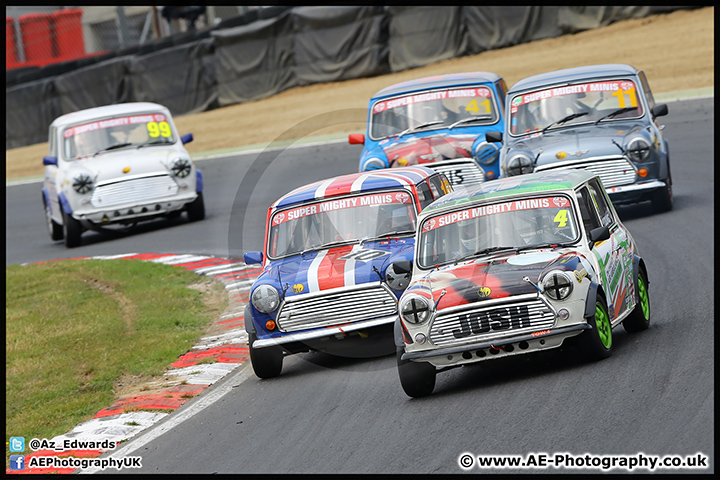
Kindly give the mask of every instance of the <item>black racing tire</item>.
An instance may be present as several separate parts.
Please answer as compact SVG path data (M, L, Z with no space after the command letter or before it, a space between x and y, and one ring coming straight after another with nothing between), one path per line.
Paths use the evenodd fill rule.
M189 221L193 222L205 219L205 210L204 203L203 192L198 192L198 196L194 201L187 205L187 212Z
M631 313L623 322L624 329L629 333L636 333L648 329L650 324L650 304L647 279L642 269L638 273L638 302Z
M591 328L582 333L578 339L578 345L583 356L587 361L594 361L603 359L611 356L613 348L612 330L606 300L598 293L596 301L596 306L595 315L587 320Z
M43 203L46 219L48 229L51 240L56 241L62 240L64 236L63 226L59 224L53 220L51 214L50 209L43 194Z
M255 375L262 379L267 379L279 376L281 372L283 363L283 353L280 348L273 346L256 349L252 347L257 338L256 333L248 333L248 342L251 362Z
M663 213L672 210L673 206L672 183L672 179L669 175L666 181L666 186L658 189L653 193L652 200L653 210L657 213Z
M396 347L398 370L401 384L404 391L407 395L414 398L418 398L430 395L434 389L437 371L434 365L427 362L414 362L407 360L402 360L401 357L404 352L403 347Z
M81 235L83 230L80 222L64 212L62 213L63 219L63 234L65 242L66 248L74 248L81 245Z

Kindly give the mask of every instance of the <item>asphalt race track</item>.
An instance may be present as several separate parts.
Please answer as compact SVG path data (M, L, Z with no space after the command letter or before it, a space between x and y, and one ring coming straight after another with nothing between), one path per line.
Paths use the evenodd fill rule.
M252 373L248 363L147 431L122 445L122 454L142 457L142 470L121 470L133 473L463 473L457 462L461 455L522 455L534 453L585 455L710 455L708 473L714 472L714 198L714 98L669 103L669 116L660 118L670 145L675 202L672 212L650 215L648 203L618 209L648 265L652 314L651 329L631 336L621 328L614 330L615 354L605 361L583 365L570 352L558 350L463 367L439 374L433 396L411 400L401 389L393 356L357 360L311 352L286 358L281 377L260 381ZM266 209L272 201L298 185L356 170L360 147L342 142L275 152L255 153L199 161L205 183L206 220L191 225L184 218L141 225L134 233L113 237L94 233L84 234L82 246L71 250L50 241L44 222L39 182L6 187L6 264L14 264L61 258L141 252L192 253L241 258L243 251L261 249ZM470 473L558 472L554 469L480 469L475 466ZM238 191L240 183L258 186L251 193ZM246 206L234 200L251 197ZM601 470L570 470L598 474Z

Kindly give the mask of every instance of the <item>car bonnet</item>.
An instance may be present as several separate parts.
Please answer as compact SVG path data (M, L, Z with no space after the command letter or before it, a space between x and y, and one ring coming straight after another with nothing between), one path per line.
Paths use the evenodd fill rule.
M384 278L386 269L393 261L412 258L415 241L413 237L394 237L371 242L367 242L362 245L354 244L327 249L311 251L301 255L297 255L269 262L261 276L274 281L281 292L285 289L285 296L301 295L371 282L377 282Z
M567 271L572 279L579 284L586 277L594 279L591 263L583 256L575 251L543 249L512 254L500 253L489 256L484 256L456 265L448 265L432 271L411 283L404 296L415 293L430 299L433 303L438 302L438 310L450 307L518 295L536 293L537 289L522 278L528 277L536 286L544 273L553 270Z

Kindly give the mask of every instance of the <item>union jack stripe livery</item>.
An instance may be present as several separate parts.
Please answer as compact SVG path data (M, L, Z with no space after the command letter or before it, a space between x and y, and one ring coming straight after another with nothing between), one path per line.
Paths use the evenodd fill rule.
M279 375L284 354L321 349L333 343L342 345L341 337L367 338L366 331L392 325L397 317L397 300L409 283L409 275L396 275L391 266L395 261L412 260L417 216L428 204L453 190L446 177L426 167L417 166L383 171L355 173L319 181L293 190L272 204L267 213L264 251L245 253L245 263L261 263L264 269L253 284L245 314L245 327L248 333L253 367L258 377L265 378Z

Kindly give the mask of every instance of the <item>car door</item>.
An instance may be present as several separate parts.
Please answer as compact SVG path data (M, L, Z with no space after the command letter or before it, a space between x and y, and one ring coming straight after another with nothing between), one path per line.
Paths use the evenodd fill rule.
M58 165L46 165L44 172L44 185L46 189L50 208L53 218L58 222L62 221L60 213L57 186ZM56 157L60 163L57 141L57 129L54 127L50 127L49 134L49 147L48 156Z
M601 226L609 226L611 236L607 243L609 243L609 252L606 251L602 261L604 265L603 273L604 277L603 284L607 296L609 314L612 321L634 306L634 284L632 276L633 255L632 242L628 232L615 216L615 212L610 206L605 190L599 181L595 178L588 182L588 188Z

